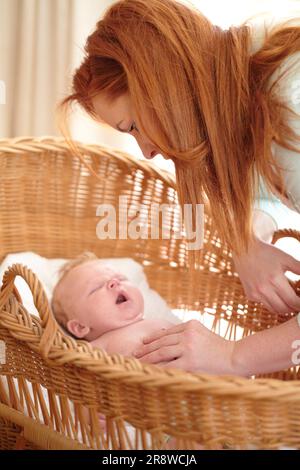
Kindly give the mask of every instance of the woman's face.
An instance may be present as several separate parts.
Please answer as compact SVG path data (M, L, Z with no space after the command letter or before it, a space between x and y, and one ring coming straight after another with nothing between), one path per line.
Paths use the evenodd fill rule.
M112 102L105 99L103 95L99 94L93 98L92 103L95 111L101 122L104 122L118 131L129 133L134 136L143 154L146 159L151 159L156 155L160 153L159 149L156 147L144 136L140 132L136 127L135 119L132 105L128 93L122 95Z

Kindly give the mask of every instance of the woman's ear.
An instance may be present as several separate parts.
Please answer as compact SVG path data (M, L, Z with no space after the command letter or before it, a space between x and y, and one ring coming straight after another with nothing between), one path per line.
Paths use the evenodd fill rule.
M89 333L90 329L89 327L81 324L78 320L74 319L68 321L66 326L68 331L76 337L79 338L84 338Z

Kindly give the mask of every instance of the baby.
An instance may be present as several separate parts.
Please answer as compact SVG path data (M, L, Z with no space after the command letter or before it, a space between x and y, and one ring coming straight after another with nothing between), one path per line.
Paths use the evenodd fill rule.
M144 300L140 290L136 287L122 274L112 269L106 265L92 253L86 252L76 259L65 264L61 270L61 276L53 291L52 304L52 311L57 321L67 333L78 339L85 339L94 346L103 349L110 354L118 353L127 356L132 356L142 343L143 338L160 329L172 327L173 323L163 319L144 319Z
M163 319L143 319L144 301L140 290L136 287L122 274L107 266L91 252L85 252L76 259L65 264L61 270L61 276L54 290L51 304L53 313L57 321L66 332L77 338L88 340L93 346L103 349L110 354L118 353L127 356L132 356L141 344L144 337L160 329L172 327L173 323ZM176 439L166 436L165 449L176 449ZM99 414L100 421L105 429L105 418ZM195 449L202 449L202 445L196 445Z

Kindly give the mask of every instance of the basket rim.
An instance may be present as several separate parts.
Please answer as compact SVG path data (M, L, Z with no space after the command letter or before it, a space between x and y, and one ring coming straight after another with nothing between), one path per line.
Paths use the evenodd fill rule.
M109 156L117 159L121 163L125 164L129 167L142 170L160 179L175 190L176 188L176 177L170 172L157 166L154 162L145 159L139 158L127 152L112 146L98 143L85 143L72 139L72 141L80 151L87 153L96 157L101 157L105 153ZM6 153L18 155L21 152L26 152L39 153L43 151L71 151L65 137L47 136L36 137L32 136L20 136L22 137L0 139L0 155Z
M217 375L199 372L189 372L181 369L165 368L150 364L146 364L135 358L127 357L118 354L110 355L99 348L92 347L86 340L76 340L63 334L60 330L46 360L50 366L72 365L90 372L99 376L107 375L110 379L116 379L133 384L135 382L144 388L151 387L165 388L169 390L174 388L184 393L206 393L210 395L222 397L226 396L231 397L236 395L241 399L250 399L255 401L268 400L272 399L281 402L286 402L287 397L293 403L300 402L300 381L284 381L272 378L249 378L231 375ZM39 343L36 338L40 338L43 330L41 319L29 313L23 305L12 294L9 300L13 307L9 314L7 310L0 313L0 326L6 330L10 336L24 343L36 353L40 354Z

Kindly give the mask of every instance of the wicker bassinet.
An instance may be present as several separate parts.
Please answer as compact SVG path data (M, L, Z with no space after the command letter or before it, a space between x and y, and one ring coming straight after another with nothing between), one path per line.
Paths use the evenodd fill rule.
M300 448L300 377L298 367L267 376L250 379L187 373L143 364L139 361L93 349L84 341L77 341L65 336L59 331L54 334L47 298L36 276L24 266L15 265L5 274L0 297L0 339L5 343L6 359L0 366L0 448L85 449L165 449L167 435L176 438L176 448L191 449L200 444L205 448L262 448L273 449L282 446ZM0 140L0 196L0 236L1 262L6 254L30 250L48 258L71 258L86 250L94 251L99 257L131 257L142 263L151 286L165 298L171 308L194 311L212 320L212 329L230 339L236 339L238 330L245 335L274 325L283 320L265 310L262 306L246 299L238 277L233 268L230 250L221 243L206 209L204 243L199 270L188 270L186 240L174 236L178 226L178 216L172 211L168 220L171 237L163 239L115 239L99 240L96 235L97 218L96 207L104 202L117 207L120 195L127 196L130 203L149 207L152 202L171 204L177 203L174 177L145 161L137 160L128 154L102 146L78 144L87 161L100 176L97 180L78 159L72 157L64 140L44 137L40 139L25 138ZM26 311L14 286L15 275L23 276L31 288L40 319ZM277 238L283 235L299 237L295 230L277 233ZM106 416L106 430L99 424L98 413Z

